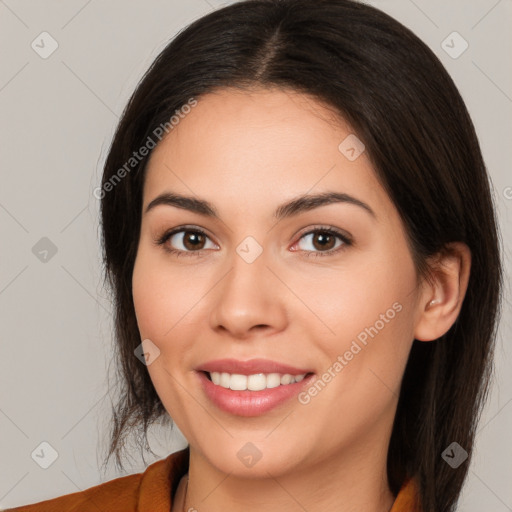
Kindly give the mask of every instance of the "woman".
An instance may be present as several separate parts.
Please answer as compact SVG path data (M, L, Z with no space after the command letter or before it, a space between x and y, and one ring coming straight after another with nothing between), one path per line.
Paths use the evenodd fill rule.
M471 459L475 426L488 385L502 279L496 223L487 175L473 126L457 88L432 52L404 26L372 7L349 0L248 0L220 9L192 23L163 50L139 84L120 121L96 196L101 199L104 259L116 306L116 332L124 389L114 417L110 453L119 463L126 434L136 425L143 435L155 419L174 420L190 446L149 466L145 473L119 478L84 491L14 510L127 510L161 511L278 510L400 512L454 511Z

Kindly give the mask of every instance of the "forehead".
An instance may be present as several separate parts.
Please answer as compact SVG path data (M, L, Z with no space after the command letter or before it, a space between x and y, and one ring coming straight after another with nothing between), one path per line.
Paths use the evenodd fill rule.
M348 124L329 106L312 97L295 91L274 89L256 89L245 91L229 88L199 97L197 105L185 114L153 151L147 167L144 190L144 206L159 193L168 190L201 196L214 204L237 201L239 209L253 210L257 206L312 192L336 190L355 195L365 194L367 201L382 201L384 193L377 180L369 160L364 152L352 162L339 147L344 140L355 135Z

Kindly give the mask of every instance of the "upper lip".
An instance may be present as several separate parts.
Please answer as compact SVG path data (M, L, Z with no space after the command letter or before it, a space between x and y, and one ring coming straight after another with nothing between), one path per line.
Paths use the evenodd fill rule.
M209 361L196 368L197 371L216 372L224 372L232 374L250 375L260 373L275 373L297 375L311 373L311 370L297 368L292 366L267 359L253 359L244 361L227 358Z

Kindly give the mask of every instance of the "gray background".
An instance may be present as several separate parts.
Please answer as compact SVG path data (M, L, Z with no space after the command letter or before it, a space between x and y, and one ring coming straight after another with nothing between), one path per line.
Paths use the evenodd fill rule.
M208 0L153 0L144 2L87 0L49 1L0 0L0 44L3 62L0 70L1 146L0 213L0 308L2 353L0 359L0 507L14 506L68 494L122 475L112 467L103 475L98 468L106 445L106 429L110 416L107 380L112 351L111 330L111 305L101 285L101 268L98 238L98 202L91 192L100 182L101 168L118 118L140 77L169 39L188 23L225 3ZM479 428L475 455L459 508L463 512L512 511L512 400L510 287L512 191L511 158L512 73L510 64L512 8L511 0L375 0L371 2L409 27L434 50L455 80L473 117L494 187L503 236L506 265L506 295L496 354L495 382ZM152 430L151 444L158 456L145 458L148 464L184 446L182 435L169 435L158 427ZM41 442L48 442L59 456L46 470L39 466L44 460L31 453L52 454ZM46 30L58 42L58 49L45 60L31 46L32 41L39 52L51 50L49 37L39 35ZM136 450L126 473L141 472L145 467ZM450 57L462 49L463 40L447 36L456 30L470 46L457 58Z

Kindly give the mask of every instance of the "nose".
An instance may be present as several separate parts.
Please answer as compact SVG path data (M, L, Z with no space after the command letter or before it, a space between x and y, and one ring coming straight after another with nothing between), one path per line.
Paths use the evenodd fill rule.
M247 262L236 252L230 260L231 268L214 289L211 299L213 305L210 317L211 328L220 333L229 333L233 338L246 339L258 331L278 332L286 328L287 318L284 296L286 290L282 283L276 278L274 269L269 269L270 264L264 252L252 263Z

